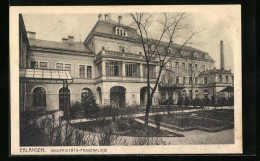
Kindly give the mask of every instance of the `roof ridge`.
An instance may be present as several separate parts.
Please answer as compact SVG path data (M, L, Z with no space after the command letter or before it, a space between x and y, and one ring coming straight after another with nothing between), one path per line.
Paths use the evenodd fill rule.
M34 38L36 39L32 38L27 38L30 40L43 41L53 42L60 43L66 43L64 42L51 40L39 39ZM76 41L75 43L75 41L72 43L84 44L84 42L82 42ZM67 43L68 43L68 42L67 41Z

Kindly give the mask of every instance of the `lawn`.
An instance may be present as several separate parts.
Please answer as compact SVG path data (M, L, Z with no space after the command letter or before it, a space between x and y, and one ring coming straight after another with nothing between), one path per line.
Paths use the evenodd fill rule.
M223 109L219 109L217 110L206 110L202 111L194 112L196 114L200 117L202 117L214 119L219 120L230 122L234 122L234 110Z
M162 126L178 130L182 131L189 130L201 130L211 132L215 132L224 130L234 128L234 125L232 123L228 123L226 122L213 120L213 119L205 117L204 118L193 116L195 115L184 113L183 115L181 114L175 114L163 115L161 122L161 126ZM155 124L155 121L154 116L150 116L149 122L150 120L150 122ZM144 117L140 117L140 119L144 120ZM213 118L215 119L217 117Z
M160 130L159 131L155 128L151 127L146 127L145 125L135 121L132 119L124 118L122 118L115 121L111 120L106 120L92 121L81 123L77 123L72 125L79 129L92 132L98 133L102 133L102 130L107 128L108 127L112 128L112 134L117 135L125 136L142 137L179 137L183 136L172 132L171 132Z

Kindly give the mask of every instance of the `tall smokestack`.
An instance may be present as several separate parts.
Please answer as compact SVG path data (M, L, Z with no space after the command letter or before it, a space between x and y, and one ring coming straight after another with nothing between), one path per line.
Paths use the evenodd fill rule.
M221 40L220 43L220 61L221 61L220 65L220 69L223 70L225 69L224 62L224 53L223 40Z

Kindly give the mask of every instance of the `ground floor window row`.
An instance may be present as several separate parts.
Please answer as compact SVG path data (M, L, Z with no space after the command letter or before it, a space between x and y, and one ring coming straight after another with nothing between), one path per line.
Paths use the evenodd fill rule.
M137 95L140 95L140 104L142 105L146 104L147 100L147 92L148 92L146 87L141 88L139 92L126 92L126 88L121 86L114 86L107 92L102 92L101 88L99 87L95 89L97 90L93 92L91 89L87 88L83 88L80 93L81 94L71 94L71 93L70 89L66 88L60 88L58 92L58 94L49 94L47 93L45 88L43 87L37 87L33 88L32 93L28 93L27 96L29 100L28 100L34 107L35 108L45 108L49 101L50 102L57 97L58 97L59 109L62 110L66 107L64 106L67 105L71 103L71 96L73 95L78 97L76 98L80 98L80 102L83 104L87 103L91 97L95 98L96 102L97 103L101 105L105 104L106 105L110 105L114 107L119 107L121 108L126 106L126 96L128 93L129 100L133 101L137 104L139 104L137 100ZM106 99L103 100L102 98L105 94L106 98Z
M115 86L110 88L109 92L102 92L100 87L96 88L96 91L93 91L89 88L85 88L81 89L80 94L71 94L70 89L66 88L60 88L57 94L47 94L45 87L37 87L33 89L32 94L27 94L29 100L34 107L39 108L46 108L47 104L57 97L58 99L58 105L60 110L64 110L65 106L71 104L71 96L77 96L77 100L82 104L87 104L90 99L94 98L97 104L102 105L110 105L114 107L118 107L121 108L126 106L126 101L131 101L136 103L134 104L146 105L148 97L148 92L147 87L141 88L139 92L127 92L125 87L119 86ZM212 93L210 94L208 89L199 90L197 89L192 90L188 89L184 89L180 90L159 90L158 95L153 101L157 100L158 102L163 101L169 99L173 99L176 104L179 97L192 99L199 98L206 98L210 99ZM46 100L48 95L48 98L51 100ZM102 99L103 96L106 99Z

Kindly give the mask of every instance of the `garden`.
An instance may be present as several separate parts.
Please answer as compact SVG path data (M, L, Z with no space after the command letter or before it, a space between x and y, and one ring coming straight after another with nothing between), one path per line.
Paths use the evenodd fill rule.
M217 132L229 129L234 128L234 114L233 110L225 110L219 109L217 110L203 110L187 113L170 113L166 115L162 115L160 119L160 124L168 128L175 129L181 131L200 130L210 132ZM150 117L149 122L156 124L156 119L157 115ZM144 120L144 117L139 117L139 119Z
M234 112L230 109L226 109L214 108L210 110L206 110L205 106L213 103L209 100L192 100L191 102L187 99L182 100L178 105L169 104L154 106L153 105L150 111L149 122L154 126L147 126L136 119L144 120L145 106L136 106L121 108L114 108L110 106L100 107L95 103L95 99L93 96L89 96L84 102L73 102L69 111L69 120L64 119L62 115L56 116L56 112L42 112L36 111L22 112L20 118L21 129L20 132L21 140L20 142L21 146L98 146L121 145L165 145L166 143L163 139L170 137L186 137L181 132L192 130L200 130L210 132L216 132L234 128ZM72 120L79 120L86 117L85 122L72 122ZM227 101L223 99L223 104L218 103L219 107L226 105Z

